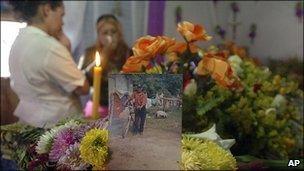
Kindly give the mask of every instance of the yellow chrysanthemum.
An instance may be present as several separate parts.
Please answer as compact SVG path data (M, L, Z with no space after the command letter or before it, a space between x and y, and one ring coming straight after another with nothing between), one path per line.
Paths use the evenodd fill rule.
M107 130L94 128L87 132L81 141L80 146L80 157L86 162L90 164L96 169L96 168L100 169L104 168L104 165L108 155L108 145L107 147L108 139L108 132Z
M236 161L235 159L229 151L227 151L214 142L210 140L203 140L195 138L183 137L182 142L182 156L181 169L184 170L236 170Z

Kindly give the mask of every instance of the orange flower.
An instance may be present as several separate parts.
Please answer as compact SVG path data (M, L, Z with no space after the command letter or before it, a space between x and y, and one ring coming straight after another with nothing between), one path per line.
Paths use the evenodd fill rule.
M150 60L156 56L158 54L162 54L171 46L175 43L175 40L165 36L159 36L155 37L151 36L148 35L140 38L136 41L134 46L133 49L134 56L129 57L123 67L122 71L126 73L131 72L140 72L143 66L145 67L149 64Z
M237 46L237 44L231 41L229 41L225 42L226 49L227 48L230 52L231 54L229 55L237 55L241 58L246 58L247 56L247 51L245 47Z
M145 56L145 59L148 60L156 56L157 54L161 54L165 52L169 46L171 46L175 42L174 40L164 36L159 36L155 37L151 36L148 35L140 38L137 40L133 48L134 57L135 56Z
M181 42L175 42L175 44L174 44L167 49L166 53L177 52L175 53L181 54L186 51L187 47L187 43ZM199 49L197 46L191 43L189 44L191 53L197 53Z
M234 47L233 45L231 50L233 55L234 54L237 55L242 58L243 58L247 57L247 53L245 48L234 45Z
M132 56L128 58L125 64L124 64L122 69L123 73L129 73L140 72L142 69L142 67L146 67L149 64L149 60L146 60L145 57L138 57Z
M218 51L220 52L216 51L210 51L206 53L205 52L204 57L213 58L214 58L226 61L228 59L229 53L228 51Z
M166 36L161 36L161 40L162 38L164 42L165 40L165 43L163 47L159 52L161 54L165 53L169 47L173 46L176 42L175 40L170 38Z
M197 73L198 75L202 75L211 74L211 76L217 83L218 84L224 87L231 88L236 88L240 87L240 85L237 81L237 79L233 74L231 67L227 61L225 61L225 56L221 56L224 54L222 53L213 54L211 53L206 53L203 58L199 63L197 69Z
M178 60L179 58L175 52L169 52L171 53L167 53L166 56L167 62L173 62Z
M206 31L205 30L202 26L185 21L184 21L180 23L179 22L177 30L181 33L180 34L188 41L186 42L192 42L196 41L201 40L207 41L211 39L212 37L207 35Z

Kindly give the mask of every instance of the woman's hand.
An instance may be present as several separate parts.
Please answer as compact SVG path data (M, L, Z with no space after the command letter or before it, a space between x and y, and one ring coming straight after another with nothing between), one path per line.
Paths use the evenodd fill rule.
M65 35L63 31L61 31L61 33L60 31L56 37L56 39L66 47L67 47L67 48L71 53L71 44L69 38Z
M104 45L103 49L105 52L105 53L109 55L109 54L113 53L116 49L118 44L117 42L118 42L116 38L108 35L106 37L106 43Z

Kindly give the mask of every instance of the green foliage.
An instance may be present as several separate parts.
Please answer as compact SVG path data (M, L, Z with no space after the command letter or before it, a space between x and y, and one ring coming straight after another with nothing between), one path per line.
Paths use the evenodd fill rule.
M232 94L231 92L216 85L212 89L215 91L208 91L204 98L202 98L198 99L197 110L197 114L201 116L215 107L219 105L231 96Z
M30 148L39 138L44 132L44 129L34 127L20 123L16 123L12 124L6 125L1 126L1 152L4 158L12 160L15 160L20 168L20 169L24 169L26 170L28 169L28 165L31 160L33 160L33 156L29 153L31 153Z
M271 58L268 59L267 64L272 72L276 74L283 75L292 80L298 81L299 83L299 88L303 90L303 60L298 60L301 58L297 57L290 57L292 58L285 59L283 60Z
M141 85L146 91L147 89L148 97L153 99L156 95L156 93L160 93L162 92L167 96L176 96L180 94L181 92L182 84L183 80L182 75L168 74L153 74L149 75L145 74L131 74L126 76L132 80L134 84Z
M207 82L208 86L202 84L197 87L201 91L191 99L185 97L183 103L184 110L183 121L183 132L197 132L203 129L210 127L211 124L216 123L219 134L225 138L236 138L236 144L231 149L234 155L250 154L261 158L274 159L285 159L299 156L303 150L303 118L302 114L303 110L303 92L298 87L298 83L277 75L272 74L268 68L256 66L252 61L245 59L240 65L243 71L238 75L243 86L243 91L232 91L219 87L213 82L212 86Z

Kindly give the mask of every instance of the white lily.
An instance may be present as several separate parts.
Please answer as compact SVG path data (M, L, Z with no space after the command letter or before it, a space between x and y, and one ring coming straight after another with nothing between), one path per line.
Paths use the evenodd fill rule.
M210 129L204 132L197 134L186 134L186 136L195 138L204 139L208 139L213 141L219 145L226 150L229 150L231 146L235 144L235 139L227 139L225 140L223 139L217 134L216 129L216 124L214 124Z

